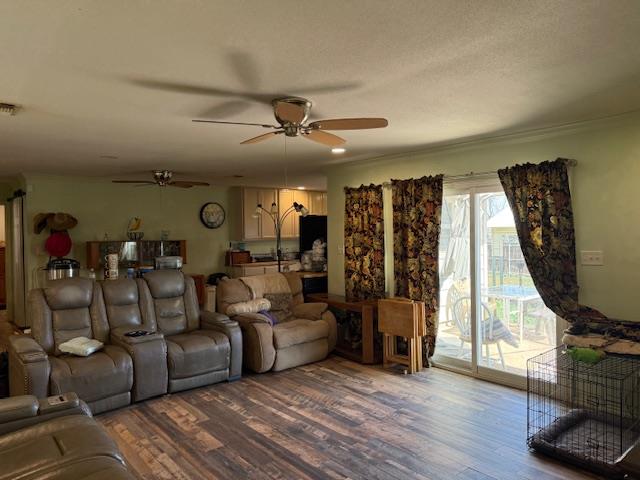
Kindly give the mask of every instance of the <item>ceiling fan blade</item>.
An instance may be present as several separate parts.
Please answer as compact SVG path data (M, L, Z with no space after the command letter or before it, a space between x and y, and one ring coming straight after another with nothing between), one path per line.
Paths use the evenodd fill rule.
M232 51L227 56L229 62L231 67L241 84L246 88L252 90L256 90L259 88L260 78L258 66L251 54L241 51Z
M248 101L240 100L229 100L221 103L198 114L198 117L205 118L227 118L242 113L251 107L250 103Z
M383 128L389 125L386 118L345 118L343 119L331 119L315 121L309 124L309 127L313 129L324 130L351 130L364 129Z
M319 130L311 130L307 133L303 133L303 137L321 144L332 147L336 147L345 144L346 140L340 137L330 133Z
M194 186L209 186L210 184L206 182L194 181L173 181L168 183L169 186L173 186L183 188L190 188Z
M190 94L199 95L221 96L227 98L236 98L255 101L261 103L269 104L274 97L272 94L265 94L249 91L245 92L213 87L183 83L150 79L146 78L129 78L125 80L132 84L156 90Z
M303 106L294 104L289 102L277 101L274 108L276 118L297 125L302 123L305 119L305 110Z
M156 185L155 184L157 183L152 181L134 180L113 180L112 183L131 184Z
M285 132L281 131L274 131L276 132L271 132L255 137L249 139L242 142L240 143L243 144L251 144L260 142L268 139L274 136Z
M265 124L251 123L237 122L217 121L213 120L193 119L192 122L203 123L214 123L219 124L238 125L259 126L265 128L271 128L275 129L280 128L273 125Z

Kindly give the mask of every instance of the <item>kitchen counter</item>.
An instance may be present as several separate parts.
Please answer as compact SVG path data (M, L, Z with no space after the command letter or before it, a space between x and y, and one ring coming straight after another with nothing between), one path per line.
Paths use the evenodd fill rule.
M278 261L265 261L263 262L254 262L237 264L229 267L231 277L235 278L240 277L266 274L278 272ZM327 272L296 271L296 273L303 279L323 278L327 277ZM299 263L299 260L284 260L280 263L284 270L289 265Z
M237 267L256 266L260 265L265 266L273 266L273 265L277 266L278 263L276 259L273 261L258 261L243 263L239 263L232 266ZM280 265L287 265L299 262L299 260L282 260Z

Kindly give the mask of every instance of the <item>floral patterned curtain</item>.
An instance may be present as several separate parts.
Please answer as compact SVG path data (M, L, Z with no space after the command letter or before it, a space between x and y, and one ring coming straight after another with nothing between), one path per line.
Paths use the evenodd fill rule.
M348 301L383 298L385 293L383 200L382 185L368 185L357 188L345 188L345 295Z
M438 260L443 190L443 176L436 176L405 180L392 180L394 247L394 263L395 295L419 301L425 302L426 312L427 335L423 338L424 346L425 365L434 352L438 325L439 275Z
M566 163L566 159L559 158L554 161L547 161L540 164L525 164L499 170L498 174L514 216L518 236L526 263L535 285L546 306L559 316L572 323L572 327L577 333L590 322L607 321L606 317L597 310L579 304L576 268L575 238L570 190Z

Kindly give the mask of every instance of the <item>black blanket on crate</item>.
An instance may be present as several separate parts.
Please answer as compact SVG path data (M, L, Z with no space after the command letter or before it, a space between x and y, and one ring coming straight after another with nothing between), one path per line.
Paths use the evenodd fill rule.
M569 346L601 349L609 353L628 355L640 355L640 322L621 321L611 320L595 320L582 323L573 323L565 332L561 343Z
M583 468L597 471L605 475L609 478L624 478L626 473L640 472L640 448L638 438L638 434L631 421L612 422L604 417L599 417L583 409L573 409L532 436L529 442L530 447L538 451L575 464Z

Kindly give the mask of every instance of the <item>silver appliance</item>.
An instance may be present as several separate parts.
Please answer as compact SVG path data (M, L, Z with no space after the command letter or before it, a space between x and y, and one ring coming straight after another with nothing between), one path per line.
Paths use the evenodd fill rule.
M65 278L75 277L79 276L80 268L80 263L74 259L60 258L48 261L46 270L47 270L47 280L53 280Z
M167 269L181 269L183 264L183 260L181 256L163 256L159 257L155 257L155 266L154 264L156 270Z

